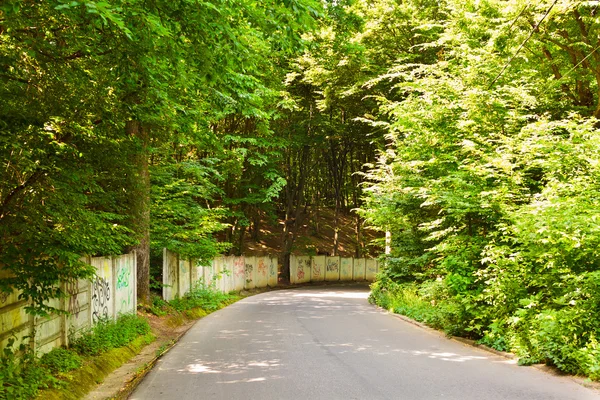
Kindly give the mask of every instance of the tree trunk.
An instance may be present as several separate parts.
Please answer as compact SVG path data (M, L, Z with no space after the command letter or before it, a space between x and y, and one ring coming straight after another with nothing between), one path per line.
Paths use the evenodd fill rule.
M237 247L238 249L238 253L237 255L239 256L243 255L244 251L244 243L245 235L247 227L245 226L241 226L239 230L238 243Z
M132 248L136 251L137 265L137 294L139 303L150 303L150 256L150 178L148 164L148 135L141 125L139 121L128 121L126 124L126 133L137 138L141 147L134 160L137 170L131 185L131 214L133 222L133 228L139 239L139 244Z
M286 190L287 196L286 214L283 227L281 253L280 261L282 266L282 279L289 279L289 259L293 245L297 237L298 231L302 223L302 219L301 212L303 207L304 197L304 189L308 167L307 165L310 152L310 146L304 145L302 151L300 158L297 164L298 170L296 176L297 180L296 185L292 188L291 182L295 181L292 179L288 179L288 186ZM292 169L290 156L289 165L289 169Z
M336 197L334 223L334 236L333 245L332 256L336 256L338 255L339 247L339 223L340 203L339 198L337 195L337 191L336 193Z
M252 239L254 242L258 242L260 238L259 233L260 235L260 223L261 217L260 210L256 209L254 215L253 214L252 233Z
M360 217L357 213L355 216L355 237L356 241L355 256L357 258L361 258L363 252L362 235L360 227Z

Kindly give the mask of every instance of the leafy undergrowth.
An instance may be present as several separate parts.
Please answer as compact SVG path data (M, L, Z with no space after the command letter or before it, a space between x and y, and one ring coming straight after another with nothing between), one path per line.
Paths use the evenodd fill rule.
M597 315L589 310L597 306L593 295L586 296L594 302L572 301L565 306L556 302L542 306L541 302L528 299L520 300L521 307L509 313L492 313L489 307L479 302L477 297L453 295L448 291L444 281L427 281L420 283L396 283L382 275L372 286L370 301L392 312L404 315L454 336L468 337L497 350L511 352L518 356L520 365L543 363L553 366L566 373L585 376L593 380L600 380L600 344L596 335L600 330L597 324ZM580 292L585 293L597 293L599 280L582 282Z
M182 320L183 318L194 319L200 318L212 312L222 308L242 298L238 294L230 293L223 293L210 286L199 283L189 292L181 298L177 298L168 302L157 296L152 296L152 304L148 311L158 316L163 316L170 315L172 320Z
M117 322L106 322L98 324L90 331L85 333L71 342L71 349L80 355L87 356L94 356L99 355L111 349L121 347L126 345L138 337L150 333L150 327L145 319L131 315L122 316Z
M433 328L441 330L450 335L470 337L470 332L467 331L462 323L462 315L464 311L459 303L446 299L442 301L435 295L435 288L431 286L418 286L414 284L405 284L401 285L388 282L385 286L379 281L372 285L372 290L369 301L392 312L403 315L425 324Z
M13 343L4 350L4 354L0 358L0 400L7 399L15 400L40 398L49 399L79 399L114 370L140 352L143 347L156 339L154 333L160 336L161 332L156 330L153 323L152 331L147 318L157 318L164 327L178 327L191 320L195 320L239 300L242 296L231 293L222 293L213 288L200 284L182 298L167 302L157 296L153 296L152 303L147 309L149 313L146 318L134 315L123 315L116 321L102 321L91 329L70 340L70 348L57 348L40 357L35 357L24 345L15 350Z
M17 349L13 349L13 343L4 349L4 353L0 358L0 399L34 399L42 389L59 389L69 385L73 378L73 371L84 368L93 363L98 357L116 349L122 348L141 338L144 343L152 341L153 337L150 332L150 327L145 319L134 315L124 315L116 321L102 321L91 329L72 341L70 348L57 348L38 358L33 355L24 345Z

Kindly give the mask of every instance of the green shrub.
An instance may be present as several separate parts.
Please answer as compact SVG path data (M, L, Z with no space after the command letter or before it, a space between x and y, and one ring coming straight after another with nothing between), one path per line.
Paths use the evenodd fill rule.
M7 347L3 349L3 353L0 357L0 399L15 400L30 399L35 397L40 389L46 388L56 381L45 368L41 366L38 360L28 348L22 345L17 349L13 349L14 343L14 339L10 339Z
M73 351L65 348L56 348L48 353L43 355L40 360L40 364L47 369L54 375L62 374L81 367L82 363L81 357Z
M446 280L427 281L420 283L397 283L382 275L373 283L370 301L396 313L402 314L452 335L468 336L477 339L481 343L501 351L510 351L519 356L519 365L542 363L552 365L567 373L584 375L600 381L600 347L596 336L600 329L600 272L589 272L578 275L566 274L561 277L560 286L564 289L549 297L547 290L541 290L534 294L525 295L527 291L519 291L520 298L510 298L515 304L495 304L490 301L491 296L499 298L497 290L500 286L489 285L490 290L473 296L467 291L460 294L452 294L455 288L448 288ZM494 282L503 285L516 281L514 277L505 277Z
M444 282L440 281L427 281L419 285L412 283L398 284L388 279L384 278L372 284L371 289L370 301L386 309L424 323L434 328L443 330L450 335L462 335L469 336L469 321L473 318L467 310L467 302L459 296L450 296L449 291Z
M161 297L157 295L153 294L151 296L151 305L149 311L153 314L157 316L163 316L167 315L170 307L168 303Z
M93 356L101 354L111 349L121 347L128 344L139 336L144 335L150 332L150 327L146 320L135 315L123 315L116 321L103 321L94 326L93 328L79 337L71 341L71 348L81 355L86 356Z
M195 308L201 308L209 312L216 310L231 302L235 297L234 295L223 293L210 286L205 285L203 282L199 282L194 288L183 297L170 301L169 304L177 311L181 312Z
M500 319L501 320L496 320L490 324L488 328L485 332L483 336L478 342L479 343L500 351L505 351L505 352L510 350L510 345L507 336L506 329L506 325L504 320Z

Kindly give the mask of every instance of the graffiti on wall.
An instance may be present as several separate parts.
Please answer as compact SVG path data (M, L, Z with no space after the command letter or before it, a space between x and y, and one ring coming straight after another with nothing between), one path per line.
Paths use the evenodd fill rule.
M81 310L80 303L78 297L79 292L78 285L78 280L70 280L65 283L65 288L66 292L69 297L67 308L69 314L74 316L77 318Z
M251 264L245 264L245 273L246 281L247 283L251 283L253 281L252 279L253 265Z
M258 274L259 274L266 277L267 275L267 267L263 259L260 259L258 262L258 270L257 268Z
M303 280L305 276L304 267L301 262L299 262L297 268L297 277L298 281Z
M320 265L315 262L313 262L312 274L313 278L317 279L321 277L321 273L322 273L321 269L321 265Z
M339 270L338 260L327 260L326 271L329 272L338 272Z
M300 281L304 279L306 275L307 272L310 272L311 266L311 259L309 258L305 258L307 259L302 259L298 260L297 275L298 280Z
M117 290L120 289L129 287L129 284L131 271L130 269L125 267L121 267L118 271L117 278L117 287L116 285Z
M123 294L123 297L120 296L116 298L121 298L120 311L126 310L130 310L133 299L133 288L130 284L132 271L130 266L126 265L119 268L117 274L117 279L116 290Z
M93 283L92 288L92 296L91 300L92 308L92 321L95 323L103 319L107 319L109 316L109 311L108 306L110 299L110 288L109 284L107 280L101 277L96 277Z
M236 257L234 261L234 276L236 277L240 277L245 275L245 267L244 258L242 257Z

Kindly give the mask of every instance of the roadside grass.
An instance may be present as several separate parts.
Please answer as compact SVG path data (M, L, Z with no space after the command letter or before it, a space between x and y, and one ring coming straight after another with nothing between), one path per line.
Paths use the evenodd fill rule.
M384 277L373 283L369 301L391 312L403 315L450 335L471 339L477 343L499 351L512 353L518 356L518 365L544 364L568 374L582 376L594 381L600 381L600 347L597 329L593 329L597 314L588 311L586 302L574 302L567 307L563 307L557 302L554 308L538 308L530 306L531 302L522 301L522 308L515 310L513 315L486 315L492 323L485 323L485 308L475 307L468 301L458 296L450 296L441 281L396 283Z
M227 293L220 292L213 287L200 282L181 298L177 298L168 302L156 295L152 295L151 304L147 309L147 311L159 317L169 316L169 323L173 326L177 326L183 324L186 319L192 320L201 318L212 312L220 309L239 300L243 297L235 292Z
M156 339L146 318L136 315L123 315L116 321L101 321L92 328L71 339L69 348L57 348L37 358L26 346L14 347L15 340L11 340L0 356L0 400L59 399L80 399L111 372L140 352L142 348ZM242 298L238 293L220 293L212 287L199 284L183 297L167 302L158 296L152 296L150 305L144 310L158 317L166 326L175 327L180 326L189 321L201 318ZM165 352L171 346L163 346L157 356Z
M415 284L393 285L389 284L382 288L380 281L372 284L372 290L369 301L393 313L404 315L412 319L425 324L435 329L441 330L449 335L464 336L469 337L468 333L464 329L460 319L461 309L460 305L453 302L447 299L443 302L434 300L428 292L432 289L424 290Z
M77 338L72 340L70 348L57 348L37 358L24 344L18 348L13 348L14 340L7 346L0 357L0 399L11 399L18 400L35 398L42 389L58 389L67 386L72 380L72 372L93 363L94 359L112 350L126 346L141 337L145 337L147 342L154 339L150 332L150 327L145 319L134 315L123 315L116 321L102 321Z

